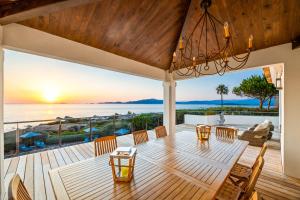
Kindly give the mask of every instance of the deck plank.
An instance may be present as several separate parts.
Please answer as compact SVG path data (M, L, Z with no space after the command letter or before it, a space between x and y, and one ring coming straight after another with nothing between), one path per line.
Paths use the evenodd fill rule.
M46 200L46 191L44 177L42 162L41 157L42 154L38 153L34 153L36 154L33 154L34 158L34 199L45 200Z
M28 156L27 154L27 159L25 172L24 183L31 197L34 198L34 172L33 174L34 165L33 154L29 154Z
M9 166L5 177L4 182L5 191L9 190L8 189L10 181L15 174L16 173L19 161L19 157L13 157L11 161ZM7 199L7 192L6 192L4 196L4 199Z
M288 177L283 174L281 166L281 157L280 150L268 149L265 155L265 164L261 175L256 186L256 190L260 193L263 198L267 200L292 199L300 199L300 180ZM16 173L19 173L25 184L31 196L34 197L33 195L36 190L34 182L35 177L34 168L36 160L34 158L32 153L28 155L21 156L18 158L9 158L4 160L4 168L6 185L10 182L10 178ZM48 171L60 167L52 150L48 150L40 153L41 155L41 162L44 180L44 189L46 194L47 200L51 200L55 198ZM81 161L94 156L92 155L93 143L87 143L78 147L78 145L69 146L64 148L65 153L60 153L63 161L68 160L67 163ZM166 197L166 199L172 199L175 195L175 199L183 199L181 198L191 199L197 194L195 193L202 194L194 185L188 185L184 187L182 183L178 188L183 190L176 197L175 192ZM251 146L248 146L239 161L241 163L250 166L254 163L255 159L259 152L260 148ZM118 145L123 145L127 146L132 145L132 135L127 136L117 137ZM186 168L193 176L201 176L201 170L190 170ZM183 126L179 126L178 131L191 130L195 130L192 128ZM175 161L171 163L178 166L176 167L183 167L184 162ZM219 154L214 157L220 160L226 159ZM208 152L207 152L202 155L205 156L214 156ZM144 197L148 197L150 193L142 193ZM154 136L150 136L153 132L149 134L149 139L155 138ZM210 178L206 180L210 183ZM98 192L96 188L94 192ZM217 172L215 171L212 175ZM90 196L92 199L93 195Z
M41 152L41 157L43 170L44 180L45 184L44 182L45 189L47 200L54 200L56 199L55 196L52 185L48 171L52 169L51 168L47 152Z

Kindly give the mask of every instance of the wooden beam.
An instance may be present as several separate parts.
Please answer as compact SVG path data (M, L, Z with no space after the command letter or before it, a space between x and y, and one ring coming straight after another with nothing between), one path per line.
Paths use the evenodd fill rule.
M0 11L0 23L1 25L5 25L22 21L38 16L44 15L61 10L68 8L90 3L95 2L101 0L38 0L40 1L34 0L30 0L26 1L14 1L11 3L4 6L1 6Z

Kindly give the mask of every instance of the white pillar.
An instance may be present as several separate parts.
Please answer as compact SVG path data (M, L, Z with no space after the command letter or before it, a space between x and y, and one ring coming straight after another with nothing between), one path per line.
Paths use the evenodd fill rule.
M0 185L1 183L0 190L0 198L3 199L4 197L4 139L3 120L3 108L4 104L3 97L3 76L4 58L4 53L2 45L3 35L3 28L4 27L0 26Z
M300 178L300 142L299 125L300 103L300 93L299 95L300 87L300 82L299 78L300 74L300 49L291 50L292 55L289 59L285 64L284 68L283 89L281 93L283 96L281 103L283 105L282 110L283 114L281 120L283 121L282 128L282 134L283 134L281 143L282 147L283 168L286 175L291 176L296 178Z
M172 75L172 74L167 73L167 76L166 81L163 82L164 95L164 99L163 103L164 103L163 123L166 128L169 135L175 134L176 130L176 83L173 78Z

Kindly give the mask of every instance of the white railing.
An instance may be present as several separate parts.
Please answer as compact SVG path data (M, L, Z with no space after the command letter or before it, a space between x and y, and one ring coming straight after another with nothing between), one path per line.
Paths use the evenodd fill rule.
M252 125L261 123L266 120L267 120L271 121L273 125L277 128L279 127L279 117L277 116L260 116L240 115L224 115L225 119L225 124L238 125L247 125L252 126ZM187 124L193 125L200 124L216 125L218 124L218 120L220 120L220 116L218 115L195 115L185 114L184 117L184 123Z

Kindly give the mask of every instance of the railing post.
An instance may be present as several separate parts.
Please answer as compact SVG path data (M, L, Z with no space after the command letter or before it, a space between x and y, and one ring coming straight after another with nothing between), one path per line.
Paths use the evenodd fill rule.
M157 123L158 123L157 126L160 126L160 116L158 114Z
M131 132L135 131L134 130L134 126L133 128L134 125L133 122L133 118L134 118L132 114L131 117Z
M115 132L115 126L116 114L114 114L113 119L113 135Z
M19 125L17 122L16 126L17 124L16 133L16 155L20 154L19 153L19 145L20 141L19 134Z
M59 145L61 148L62 143L61 132L62 128L62 124L60 119L59 122L59 126L58 131L59 141Z
M89 126L90 130L89 128L90 141L92 141L92 122L90 117L89 119Z

